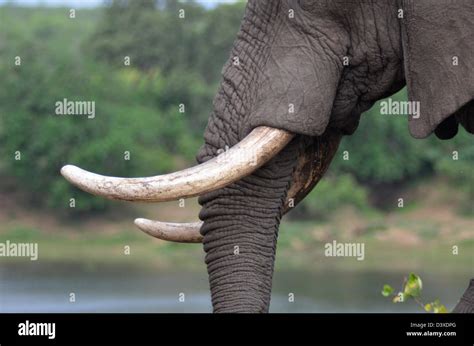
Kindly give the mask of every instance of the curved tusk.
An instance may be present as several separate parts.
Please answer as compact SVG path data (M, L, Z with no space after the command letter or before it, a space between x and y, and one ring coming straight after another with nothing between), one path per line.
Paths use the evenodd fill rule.
M203 238L199 231L203 222L185 223L171 223L156 221L140 218L135 220L135 225L144 232L156 238L168 241L184 243L201 243Z
M256 128L240 142L227 151L202 164L180 171L163 175L141 178L123 178L103 176L83 170L75 166L69 165L63 167L60 172L69 182L83 190L92 194L114 199L132 201L155 202L168 201L197 196L226 186L253 172L267 162L288 144L294 136L291 132L263 126Z
M324 136L313 139L309 139L309 146L306 139L301 140L302 149L295 170L293 174L292 183L288 191L288 197L283 209L283 215L293 208L289 204L289 200L293 200L293 206L297 205L312 189L319 181L327 169L337 150L341 137L339 133L329 132ZM146 233L156 238L168 241L191 243L201 243L203 238L199 231L204 222L180 223L169 223L144 219L137 219L135 222L136 226Z

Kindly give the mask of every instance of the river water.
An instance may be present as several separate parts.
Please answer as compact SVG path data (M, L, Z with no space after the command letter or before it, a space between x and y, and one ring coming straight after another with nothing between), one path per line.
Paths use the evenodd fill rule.
M91 267L74 264L49 264L26 263L16 264L0 265L0 312L211 312L211 305L206 270L196 272L176 271L162 271L112 266ZM274 287L272 295L271 312L423 312L413 302L402 304L394 304L381 296L380 290L383 283L400 284L405 273L366 272L362 271L350 272L301 270L303 271L276 271L274 278ZM451 310L468 284L469 278L464 275L452 273L421 272L426 300L438 298ZM71 293L74 293L75 302L70 301ZM292 295L295 301L289 301Z

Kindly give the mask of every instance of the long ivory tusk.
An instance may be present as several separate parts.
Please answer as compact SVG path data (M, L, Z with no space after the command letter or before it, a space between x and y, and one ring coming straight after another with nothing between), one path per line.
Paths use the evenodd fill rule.
M298 160L293 176L291 188L289 188L287 202L282 210L285 215L291 208L288 201L293 200L293 206L295 206L304 198L319 181L327 169L333 157L337 150L341 136L337 133L329 133L324 137L314 139L309 146L305 146ZM161 240L186 243L201 243L203 238L199 231L204 222L180 223L170 223L144 219L138 219L134 221L138 228L150 235Z
M113 199L132 201L155 202L168 201L197 196L226 186L250 174L268 161L287 145L294 136L291 132L263 126L256 128L247 136L229 150L202 164L178 172L157 176L141 178L123 178L103 176L83 170L75 166L69 165L63 167L60 172L69 182L83 190L92 194Z

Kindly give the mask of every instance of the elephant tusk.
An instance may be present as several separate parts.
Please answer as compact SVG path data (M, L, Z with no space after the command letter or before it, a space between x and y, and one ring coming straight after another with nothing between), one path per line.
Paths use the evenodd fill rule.
M324 136L314 139L301 139L301 150L292 179L292 183L288 191L288 196L282 212L285 215L290 209L298 204L312 189L319 181L329 166L330 163L337 150L341 137L339 133L329 132ZM135 225L144 232L156 238L168 241L187 243L201 243L203 238L199 231L204 222L180 223L170 223L144 219L135 219ZM319 157L319 161L314 159Z
M152 237L166 241L185 243L202 243L203 237L200 232L203 223L202 221L186 223L174 223L164 222L142 218L137 218L134 222L138 228ZM283 212L284 215L290 208L286 202ZM289 199L293 198L290 194Z
M295 135L284 130L263 126L256 128L241 141L227 151L202 164L180 171L168 174L150 177L138 178L128 178L110 177L92 173L71 165L64 166L61 170L61 174L71 183L81 189L92 194L112 199L131 201L156 202L168 201L197 196L226 186L253 172L271 159L290 142Z
M183 243L202 243L203 237L200 233L200 229L203 224L202 221L186 223L174 223L164 222L142 218L137 218L134 222L137 227L145 233L155 238L167 241Z
M201 243L203 238L200 233L200 229L203 223L204 222L184 223L171 223L156 221L141 218L137 218L134 223L139 229L153 237L167 241L186 243Z

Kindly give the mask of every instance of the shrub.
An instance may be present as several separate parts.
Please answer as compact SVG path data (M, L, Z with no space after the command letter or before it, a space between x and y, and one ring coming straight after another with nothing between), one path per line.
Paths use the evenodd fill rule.
M359 210L363 210L368 208L367 192L364 188L357 184L353 177L349 173L336 176L328 176L321 180L318 184L301 203L303 211L307 217L318 219L324 219L342 207L347 206L352 206Z

